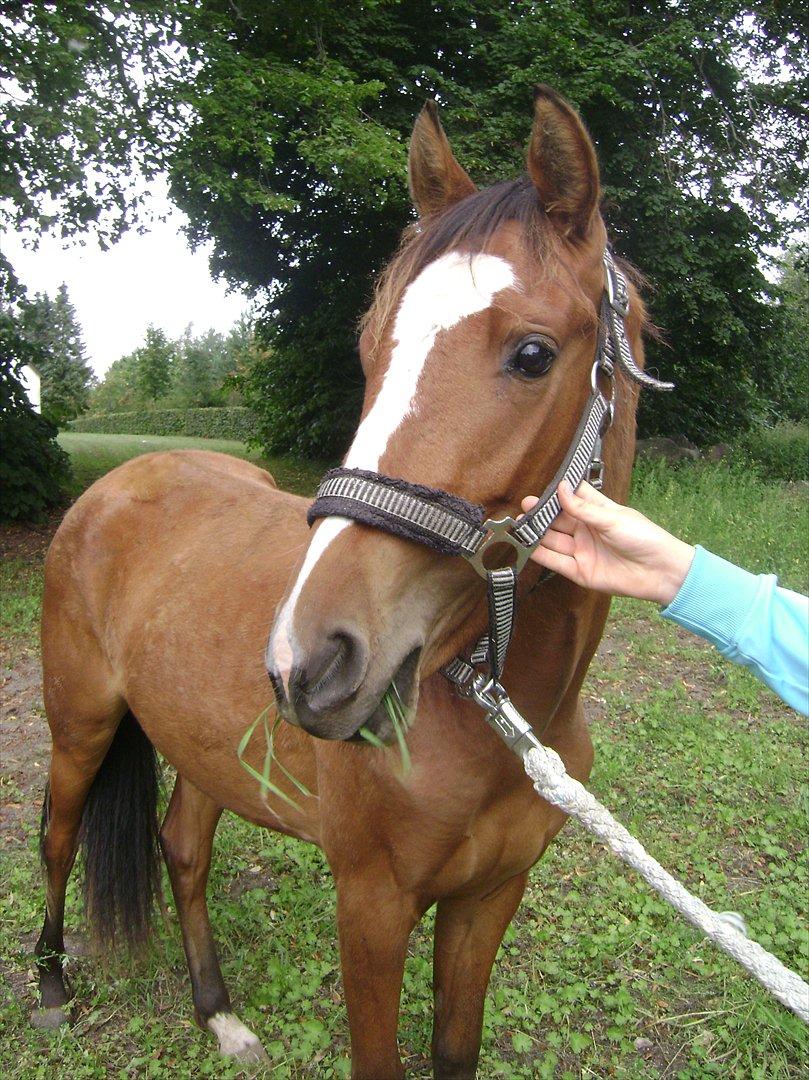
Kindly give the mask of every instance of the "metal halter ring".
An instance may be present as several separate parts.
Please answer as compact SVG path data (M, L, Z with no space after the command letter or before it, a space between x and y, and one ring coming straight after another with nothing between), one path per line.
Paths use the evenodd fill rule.
M515 549L517 556L515 563L502 565L513 565L516 575L520 572L528 560L533 549L522 543L511 531L517 523L516 519L508 516L501 519L489 519L483 523L482 528L488 530L488 534L474 553L466 556L467 560L484 579L488 579L489 571L500 567L486 567L483 561L483 557L487 550L495 544L502 543L508 544Z

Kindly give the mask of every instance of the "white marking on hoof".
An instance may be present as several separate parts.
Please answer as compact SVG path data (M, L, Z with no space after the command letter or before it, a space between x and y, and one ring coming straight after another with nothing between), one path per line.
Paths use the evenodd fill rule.
M260 1041L233 1013L216 1013L207 1022L207 1026L217 1037L219 1044L219 1050L222 1055L246 1062L265 1063L270 1061Z
M44 1008L36 1008L32 1010L30 1020L32 1026L37 1029L46 1030L54 1030L63 1025L69 1023L69 1015L66 1008L59 1006L53 1006Z

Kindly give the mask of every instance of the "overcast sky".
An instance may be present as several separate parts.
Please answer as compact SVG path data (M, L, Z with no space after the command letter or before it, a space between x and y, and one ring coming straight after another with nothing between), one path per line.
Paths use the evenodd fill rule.
M25 247L18 237L6 234L1 245L21 280L32 292L43 291L53 294L64 281L81 323L90 362L98 375L102 375L113 361L141 344L149 322L161 328L171 337L178 337L190 322L199 334L211 328L227 331L250 304L247 298L212 280L208 267L208 248L191 253L181 232L184 216L170 205L163 190L158 188L150 200L150 209L155 216L166 214L166 221L155 221L146 234L126 233L120 242L104 253L90 237L84 245L64 247L61 241L47 237L35 251Z

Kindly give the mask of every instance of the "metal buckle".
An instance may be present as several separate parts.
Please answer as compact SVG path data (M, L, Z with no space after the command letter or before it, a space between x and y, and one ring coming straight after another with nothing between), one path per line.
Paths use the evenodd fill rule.
M613 379L614 369L611 371L603 366L600 356L594 362L591 369L591 389L595 392L600 393L608 403L612 410L615 394L615 385ZM602 370L609 381L610 397L608 400L598 384L598 375Z
M601 490L603 486L604 474L604 461L599 457L595 457L591 463L588 478L588 483L597 490Z
M508 516L502 519L489 519L483 523L482 528L488 530L488 534L474 553L466 555L467 560L484 579L488 579L489 571L500 567L485 567L483 560L483 554L493 545L499 543L505 543L514 548L517 553L516 563L504 565L513 565L516 574L520 573L528 559L533 549L525 545L516 537L512 534L511 530L518 522L513 518Z
M487 722L493 728L510 750L522 758L531 748L541 748L542 745L533 732L531 726L514 706L504 688L495 680L478 673L465 696L471 697L486 713Z
M609 262L605 257L606 281L606 288L608 301L611 307L623 317L627 317L629 306L629 294L622 274L616 268L611 258Z

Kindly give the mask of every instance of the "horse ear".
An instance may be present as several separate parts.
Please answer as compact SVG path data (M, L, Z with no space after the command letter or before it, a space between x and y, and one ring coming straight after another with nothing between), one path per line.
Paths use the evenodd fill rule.
M600 191L598 162L592 142L578 114L568 102L548 86L538 85L534 93L534 122L527 160L528 172L536 188L541 205L556 228L565 236L581 238L588 233L598 204Z
M438 109L435 101L428 99L415 121L410 143L408 166L409 188L413 202L420 216L424 216L438 212L476 191L475 185L455 158L438 116Z

